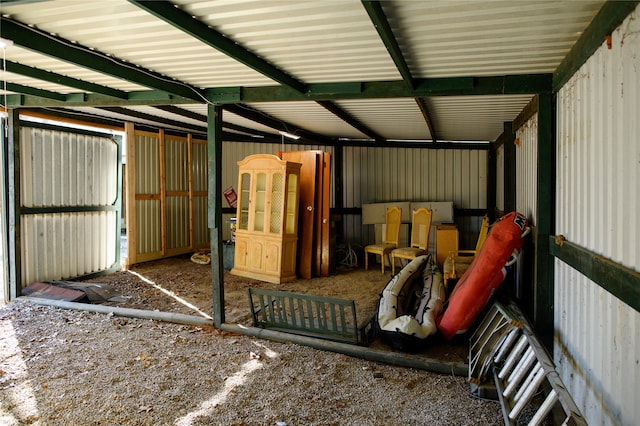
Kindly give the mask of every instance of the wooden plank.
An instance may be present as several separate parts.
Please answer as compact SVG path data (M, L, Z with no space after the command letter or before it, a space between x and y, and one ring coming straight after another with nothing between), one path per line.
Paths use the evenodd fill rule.
M127 254L127 258L125 261L125 268L129 269L131 265L137 263L137 241L136 232L137 228L136 217L136 207L135 178L136 174L135 165L135 153L136 133L133 123L127 122L125 125L125 130L127 147L126 178L125 182L126 188L125 192L126 194L125 206L127 227L127 243L128 247Z
M312 277L313 254L314 238L314 218L316 207L316 175L317 171L318 155L316 151L290 151L279 153L279 157L284 160L302 164L300 171L298 230L297 255L297 273L300 278L309 279Z
M322 155L322 177L323 181L322 188L321 225L322 229L321 246L321 270L319 275L324 277L330 275L331 236L330 207L330 193L331 185L330 181L331 177L331 154L324 152Z
M158 134L159 144L159 169L160 177L159 175L160 183L160 211L161 219L160 217L161 227L161 250L163 257L166 253L167 249L167 214L166 210L167 206L166 201L166 178L165 139L164 130L160 129Z

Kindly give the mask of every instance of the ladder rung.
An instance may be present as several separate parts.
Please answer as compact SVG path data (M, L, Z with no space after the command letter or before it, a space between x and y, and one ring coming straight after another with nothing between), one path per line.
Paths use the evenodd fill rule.
M547 397L530 421L528 426L538 426L544 419L551 410L554 405L558 399L558 395L553 388Z
M515 363L518 358L521 354L525 347L527 343L527 339L525 335L522 335L518 342L513 350L507 358L503 367L499 372L498 377L502 380L504 379Z
M539 368L541 368L541 364L538 361L530 372L530 373L525 381L516 394L514 398L514 400L516 400L520 399L523 393L526 389L529 384L530 384Z
M505 355L506 353L511 347L513 343L517 337L520 329L514 328L507 336L500 347L499 351L494 358L494 363L499 363Z
M544 370L542 366L538 367L540 368L534 369L535 375L533 379L529 385L525 389L521 397L522 398L517 399L517 403L509 414L509 419L513 420L517 418L524 407L529 401L539 386L545 378Z
M522 380L526 373L533 364L535 360L535 353L530 346L525 353L523 357L514 370L507 381L509 383L503 394L505 397L509 397L515 390Z

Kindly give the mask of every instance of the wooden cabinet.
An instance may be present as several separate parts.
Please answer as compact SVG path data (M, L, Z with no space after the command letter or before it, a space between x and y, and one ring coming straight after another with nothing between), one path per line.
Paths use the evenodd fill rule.
M276 155L258 154L249 156L238 162L239 170L239 197L237 207L236 239L233 274L274 283L290 281L296 279L296 251L297 245L300 163L281 160Z

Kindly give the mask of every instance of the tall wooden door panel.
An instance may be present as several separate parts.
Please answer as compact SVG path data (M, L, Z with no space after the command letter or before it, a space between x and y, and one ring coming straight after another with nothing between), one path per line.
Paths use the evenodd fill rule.
M280 157L284 160L302 164L300 171L300 191L298 221L297 266L297 273L300 278L311 279L316 254L314 251L315 222L316 200L316 178L318 166L320 159L317 151L294 151L280 153Z

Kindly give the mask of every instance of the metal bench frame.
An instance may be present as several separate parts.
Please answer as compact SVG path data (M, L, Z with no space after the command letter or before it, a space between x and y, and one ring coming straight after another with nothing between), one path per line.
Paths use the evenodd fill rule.
M355 344L359 343L359 332L354 301L350 300L283 291L248 288L248 294L250 307L254 326L330 340Z

